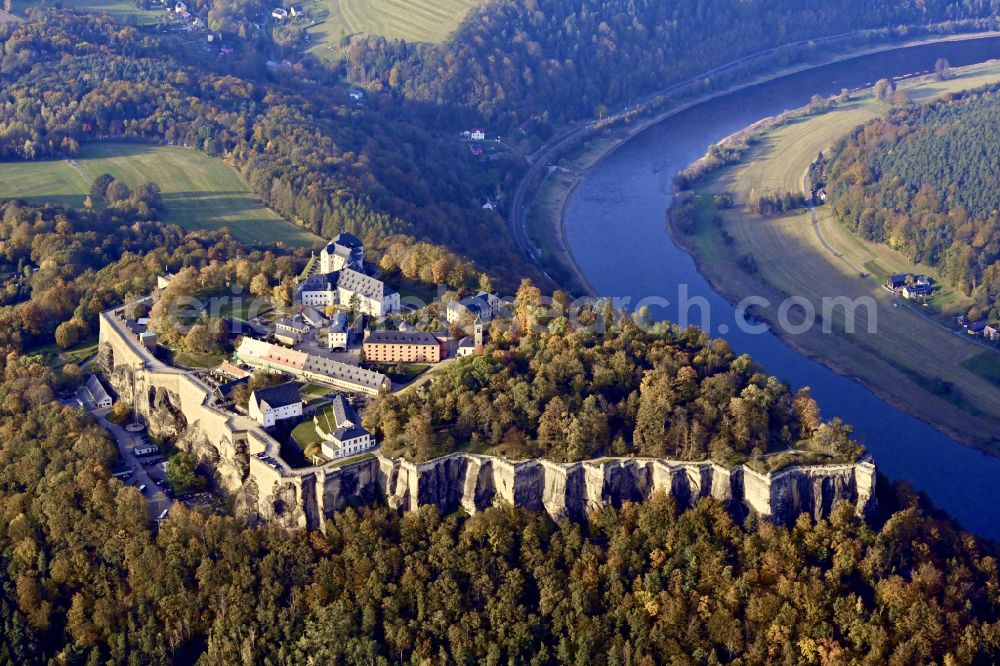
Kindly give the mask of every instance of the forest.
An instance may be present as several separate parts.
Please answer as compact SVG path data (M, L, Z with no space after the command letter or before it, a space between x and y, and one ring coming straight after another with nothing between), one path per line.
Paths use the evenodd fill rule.
M348 77L357 82L399 92L408 98L430 103L446 109L464 109L497 128L512 129L531 119L544 125L600 116L608 110L633 103L656 91L746 55L783 44L862 29L991 17L997 12L994 3L984 0L957 3L941 0L913 3L890 0L831 2L691 0L495 0L474 11L451 39L440 45L417 45L375 37L352 40L346 62Z
M888 244L912 260L937 267L944 278L974 299L973 319L1000 317L1000 191L996 186L996 166L1000 161L1000 139L995 122L1000 110L1000 89L992 87L962 94L949 95L932 105L911 105L862 126L837 146L833 156L827 158L828 195L837 217L851 229L869 240Z
M430 131L416 118L403 119L397 110L337 103L327 87L306 82L296 87L277 85L263 78L247 78L186 62L184 45L170 42L173 38L116 23L107 17L52 11L26 24L0 24L0 159L72 158L82 141L123 140L191 146L235 165L262 201L284 217L328 239L344 229L357 235L374 248L396 233L442 245L486 268L504 265L519 275L536 275L536 270L514 250L508 227L498 214L481 209L480 197L494 193L498 183L482 184L476 164L464 146Z
M887 519L875 528L860 520L846 503L815 524L806 515L789 528L748 519L740 525L713 499L681 515L666 495L593 513L585 523L553 523L547 516L500 506L475 516L441 515L431 506L402 516L381 506L337 513L323 533L248 527L232 518L176 508L158 532L151 531L141 495L108 475L114 449L106 434L81 412L52 403L52 370L14 353L0 359L0 661L7 663L389 664L394 663L526 664L593 663L628 665L719 663L839 664L988 663L1000 657L1000 591L995 548L926 513L911 491L879 497Z
M525 280L518 292L510 322L495 321L489 331L489 342L483 355L462 360L438 374L428 390L386 395L370 408L363 417L387 453L421 461L459 449L495 453L515 458L543 456L556 461L576 461L610 455L635 455L693 460L711 458L725 464L759 459L766 453L795 446L825 461L854 461L862 450L850 437L851 429L838 421L822 422L818 405L805 388L793 394L786 384L760 370L747 355L737 356L724 341L711 338L701 330L665 324L651 327L637 314L616 311L607 303L570 312L561 293L545 306L539 289Z
M378 505L335 513L319 531L287 531L176 505L162 526L151 525L142 495L109 475L117 448L92 417L53 398L81 379L75 364L53 369L30 349L53 339L65 348L93 334L98 312L149 291L164 270L176 275L168 300L237 285L249 293L283 300L307 259L308 251L245 246L223 232L188 232L161 222L155 183L129 190L101 178L86 210L0 202L0 615L0 662L16 664L431 664L833 664L990 663L1000 659L1000 585L996 546L963 532L905 487L879 483L881 513L869 524L843 503L822 521L803 516L790 527L735 517L710 498L683 514L667 495L595 511L579 524L500 505L474 516L427 507L403 515ZM499 0L473 15L454 40L438 48L359 40L347 65L357 80L403 93L404 107L388 92L361 106L333 101L327 81L285 81L196 62L178 40L101 17L50 11L28 23L0 25L0 159L71 158L81 143L114 139L190 146L236 165L263 203L326 238L343 229L361 236L381 268L418 281L444 282L460 291L474 285L538 274L514 253L504 220L480 208L481 186L466 148L429 129L423 121L449 104L511 128L531 116L552 122L588 115L747 52L804 36L875 25L984 15L996 9L982 3L826 3L618 0ZM853 460L862 451L840 420L825 421L807 388L795 392L718 339L597 304L569 313L566 293L543 298L542 287L521 281L511 319L491 325L486 352L440 372L428 387L377 401L363 416L387 447L420 459L458 448L567 459L630 454L759 463L765 454L791 446L826 460ZM194 0L192 7L235 33L249 30L257 4ZM155 314L163 339L191 346L169 317Z

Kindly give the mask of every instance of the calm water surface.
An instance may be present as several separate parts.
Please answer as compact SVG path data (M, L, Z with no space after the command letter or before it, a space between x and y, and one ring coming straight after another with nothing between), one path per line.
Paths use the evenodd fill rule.
M734 308L715 292L697 270L688 254L673 244L665 231L664 213L671 201L670 186L673 175L703 154L707 146L761 118L804 105L813 94L827 95L869 84L882 77L894 77L932 69L937 58L946 57L954 67L1000 58L1000 37L899 49L833 64L761 84L693 107L636 136L592 170L578 187L567 208L566 234L575 258L597 293L639 299L658 296L677 303L679 285L686 285L689 296L706 298L710 306L712 334L726 338L738 353L748 352L770 372L798 387L810 385L827 418L837 416L854 425L856 435L874 455L879 469L892 479L907 479L970 530L1000 540L1000 460L963 446L920 421L888 405L856 381L841 376L800 355L772 334L750 335L736 328ZM658 310L667 318L677 321L676 305Z

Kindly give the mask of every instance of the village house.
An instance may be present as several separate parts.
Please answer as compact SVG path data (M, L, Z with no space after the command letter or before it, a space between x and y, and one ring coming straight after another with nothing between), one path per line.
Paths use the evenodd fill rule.
M456 353L456 356L461 357L481 354L484 347L484 324L481 317L477 316L474 325L474 331L473 336L468 336L460 339Z
M400 309L400 297L398 293L376 278L351 269L345 269L335 272L310 276L300 285L297 295L299 302L306 306L318 307L337 306L347 309L354 309L360 313L379 318L387 315Z
M482 141L486 140L486 134L485 130L480 128L476 128L469 131L469 138L473 141Z
M475 349L474 341L472 336L466 336L459 341L456 352L456 357L465 357L474 355Z
M339 272L312 274L299 286L298 295L299 302L305 306L322 307L338 305L337 284L339 277Z
M300 417L302 413L302 402L298 387L293 381L277 385L254 390L251 394L249 404L249 416L265 428L274 426L277 421Z
M888 275L882 286L890 292L898 293L902 293L904 289L909 288L909 293L913 296L923 296L931 293L931 286L930 281L926 276L909 273ZM902 294L906 298L912 297Z
M966 332L970 335L978 335L985 334L985 328L987 327L987 323L984 319L976 322L969 323L966 328Z
M376 442L372 436L361 424L361 420L357 413L342 395L338 395L333 398L330 407L314 419L321 438L321 449L324 455L330 458L339 458L358 454L374 447Z
M337 284L337 293L339 305L373 317L380 318L400 309L400 294L389 287L382 281L357 271L349 269L345 269L340 272Z
M988 340L994 342L1000 341L1000 324L987 324L983 330L983 336Z
M224 360L216 369L219 373L233 379L238 379L249 378L252 374L228 360Z
M365 337L363 345L364 356L367 361L378 363L438 363L443 356L442 343L437 337L430 333L417 331L374 331Z
M288 11L283 8L274 8L271 13L272 17L278 20L282 20L288 17Z
M927 283L915 283L913 284L908 284L902 288L901 293L904 298L908 300L920 299L929 295L932 293L931 286Z

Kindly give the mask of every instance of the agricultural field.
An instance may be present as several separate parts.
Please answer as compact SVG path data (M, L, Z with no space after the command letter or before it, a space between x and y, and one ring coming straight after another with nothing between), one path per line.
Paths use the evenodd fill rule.
M27 8L36 8L43 9L57 5L63 7L98 13L106 13L122 21L133 21L137 24L150 24L155 23L159 20L162 13L138 8L135 3L128 0L32 0L28 2L20 2L13 0L14 13L24 16Z
M410 42L437 43L443 41L456 29L471 10L482 4L484 0L319 0L306 7L310 16L323 17L310 31L317 50L337 50L342 40L357 35L379 35L391 39L400 39Z
M804 334L783 336L795 347L864 382L892 402L917 415L935 414L935 424L966 441L994 447L997 443L983 440L983 433L995 432L1000 421L1000 386L992 375L996 366L982 357L997 354L921 310L928 310L891 294L879 286L887 273L916 272L935 275L929 267L914 265L885 245L870 243L850 233L823 207L782 216L762 217L749 214L743 205L752 189L803 192L805 171L816 156L857 125L888 111L888 107L867 95L827 111L771 128L740 163L721 169L697 188L699 213L695 234L684 241L692 248L701 269L721 292L737 300L749 294L763 295L776 305L757 313L774 322L778 303L789 295L805 297L822 313L822 298L871 299L875 303L874 332L868 332L869 311L857 308L854 333L847 331L847 318L842 307L828 312L827 333L816 327ZM927 80L904 84L913 100L930 100L945 92L969 88L1000 80L1000 63L972 67L943 82ZM960 308L965 296L944 285L942 301ZM732 193L736 206L720 210L713 197L724 191ZM753 258L749 271L743 257Z
M155 182L160 186L165 207L164 220L190 230L228 227L236 237L245 242L267 244L280 242L289 245L309 246L319 241L318 237L283 219L255 198L237 171L228 164L193 150L178 147L123 143L104 143L81 145L80 154L75 160L55 160L32 162L6 162L0 168L0 198L21 198L31 202L81 207L94 178L103 173L109 173L132 187L147 181Z

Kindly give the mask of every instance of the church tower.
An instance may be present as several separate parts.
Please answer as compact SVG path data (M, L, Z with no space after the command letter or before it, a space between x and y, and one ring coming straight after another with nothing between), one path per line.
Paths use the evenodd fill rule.
M474 348L477 355L482 353L484 344L484 328L481 317L477 315L474 326Z

